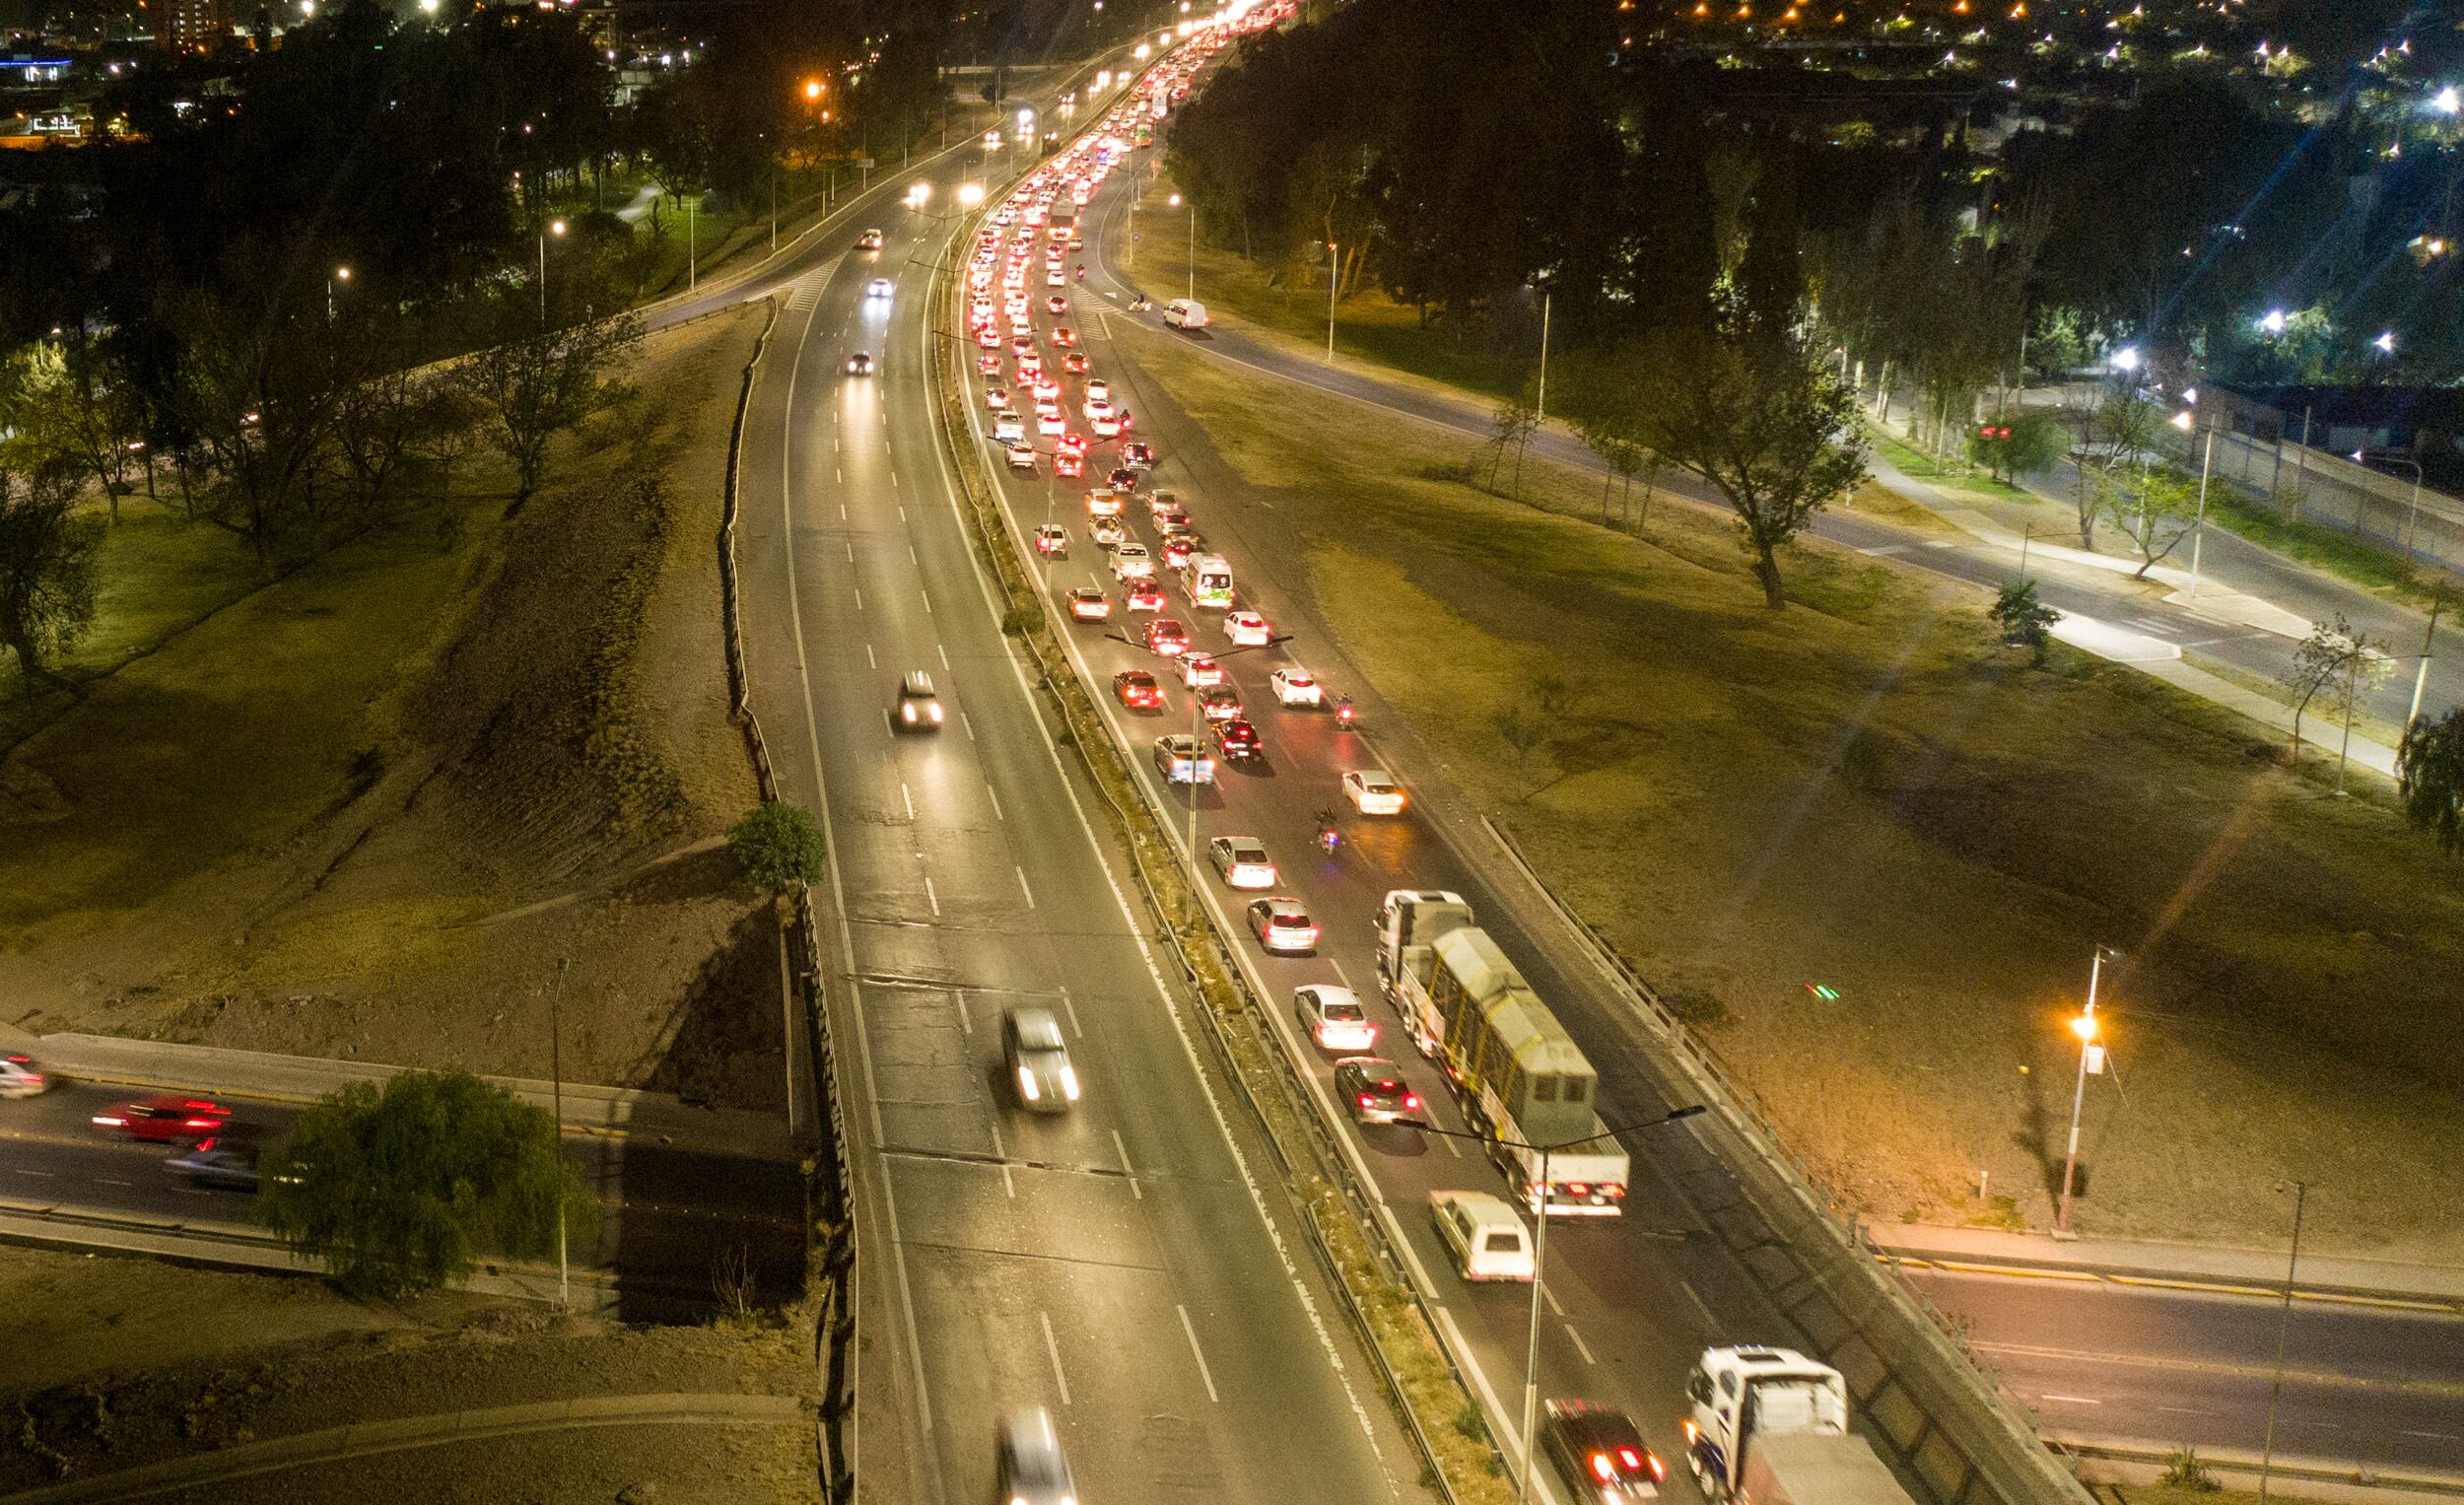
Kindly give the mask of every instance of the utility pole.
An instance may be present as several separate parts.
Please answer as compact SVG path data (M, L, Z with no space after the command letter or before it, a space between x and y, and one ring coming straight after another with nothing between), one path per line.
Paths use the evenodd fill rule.
M2072 1021L2071 1027L2081 1042L2081 1053L2055 1229L2059 1233L2069 1233L2077 1156L2080 1139L2086 1078L2089 1073L2090 1053L2097 1049L2095 1043L2099 1032L2095 1010L2101 964L2107 957L2109 948L2098 944L2092 957L2090 986L2084 1011Z
M2262 1466L2258 1491L2258 1505L2267 1505L2275 1431L2284 1374L2285 1360L2306 1197L2306 1182L2295 1180L2291 1183L2296 1196L2292 1247L2280 1320L2274 1377L2272 1383L2263 1447Z
M2436 623L2443 601L2443 581L2434 592L2415 686L2405 725L2407 730L2420 717L2430 660Z
M570 966L570 957L559 956L550 993L551 1029L552 1093L556 1152L561 1156L562 1118L561 1097L561 1023L560 1002L561 985ZM558 1212L559 1296L561 1309L570 1310L569 1268L566 1208L560 1195Z
M1542 292L1542 319L1540 333L1538 386L1535 411L1536 424L1544 424L1545 414L1546 371L1549 342L1551 296L1546 290Z

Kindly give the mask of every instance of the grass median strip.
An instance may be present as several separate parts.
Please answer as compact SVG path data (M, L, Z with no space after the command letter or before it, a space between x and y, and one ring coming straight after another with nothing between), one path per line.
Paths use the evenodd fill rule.
M1312 1209L1335 1270L1402 1392L1394 1401L1410 1408L1460 1505L1504 1505L1513 1492L1493 1469L1495 1457L1473 1401L1443 1354L1410 1293L1386 1275L1383 1262L1330 1169L1293 1094L1288 1071L1256 1030L1245 1027L1245 995L1214 945L1170 842L1154 821L1094 706L1055 636L1034 581L1019 562L952 393L964 386L944 374L943 418L954 449L975 544L997 580L1008 613L1003 626L1027 646L1086 770L1101 787L1146 886L1165 915L1191 917L1168 933L1194 978L1213 1036L1222 1046L1280 1156L1292 1172L1290 1193Z

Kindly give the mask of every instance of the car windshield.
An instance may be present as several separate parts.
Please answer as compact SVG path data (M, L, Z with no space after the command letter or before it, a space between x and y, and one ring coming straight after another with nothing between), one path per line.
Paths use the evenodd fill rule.
M1057 1020L1048 1013L1038 1011L1014 1016L1014 1028L1022 1050L1059 1052L1063 1046Z
M1365 1018L1365 1013L1357 1003L1345 1001L1322 1000L1320 1009L1327 1020L1341 1022L1355 1022ZM1296 912L1287 912L1284 918L1287 923L1306 924L1306 917Z

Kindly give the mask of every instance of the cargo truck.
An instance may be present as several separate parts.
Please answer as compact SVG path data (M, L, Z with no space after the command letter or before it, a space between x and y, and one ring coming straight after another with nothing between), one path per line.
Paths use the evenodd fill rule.
M1707 1500L1742 1505L1913 1505L1913 1501L1866 1440L1849 1431L1848 1392L1841 1372L1789 1349L1727 1345L1706 1350L1687 1381L1691 1411L1683 1426L1689 1466Z
M1473 924L1470 905L1452 891L1390 891L1380 911L1378 961L1381 983L1419 1052L1442 1066L1470 1128L1487 1140L1491 1156L1529 1209L1553 1216L1618 1215L1630 1180L1625 1150L1608 1136L1595 1107L1596 1072L1556 1019L1487 934ZM1545 1158L1545 1191L1541 1188L1543 1156L1528 1146L1557 1146Z

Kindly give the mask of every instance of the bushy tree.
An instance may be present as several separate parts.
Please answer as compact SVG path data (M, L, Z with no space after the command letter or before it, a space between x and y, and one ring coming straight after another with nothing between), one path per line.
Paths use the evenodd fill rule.
M81 638L93 619L97 600L97 526L76 516L72 489L55 478L18 469L0 445L0 645L10 649L29 694L37 680L59 681L49 660Z
M826 848L821 830L808 811L783 800L769 799L754 807L731 828L726 841L730 860L739 878L767 892L785 890L792 882L819 882L825 871Z
M1981 427L1970 443L1970 456L1987 467L1998 480L2015 481L2019 476L2039 473L2049 469L2069 451L2071 430L2054 413L2030 412L2014 415L2003 415Z
M2006 646L2028 648L2032 665L2041 667L2045 661L2051 628L2062 619L2063 613L2039 600L2034 581L2024 580L2004 584L1989 614Z
M2407 727L2398 751L2398 779L2407 818L2415 827L2430 834L2446 854L2464 853L2464 710L2451 710L2438 718L2417 717Z
M263 1157L259 1205L268 1226L294 1248L323 1262L346 1290L374 1297L399 1297L464 1278L484 1254L539 1259L557 1251L561 1216L568 1240L587 1248L595 1238L599 1206L560 1150L559 1129L551 1115L469 1073L405 1072L381 1085L357 1081L303 1111L283 1139Z
M491 444L516 468L517 501L532 495L545 471L548 446L558 435L571 432L624 395L621 372L642 332L639 320L631 315L597 319L563 328L540 328L531 303L518 296L498 300L490 325L497 338L455 368L454 381L461 393L483 416Z

